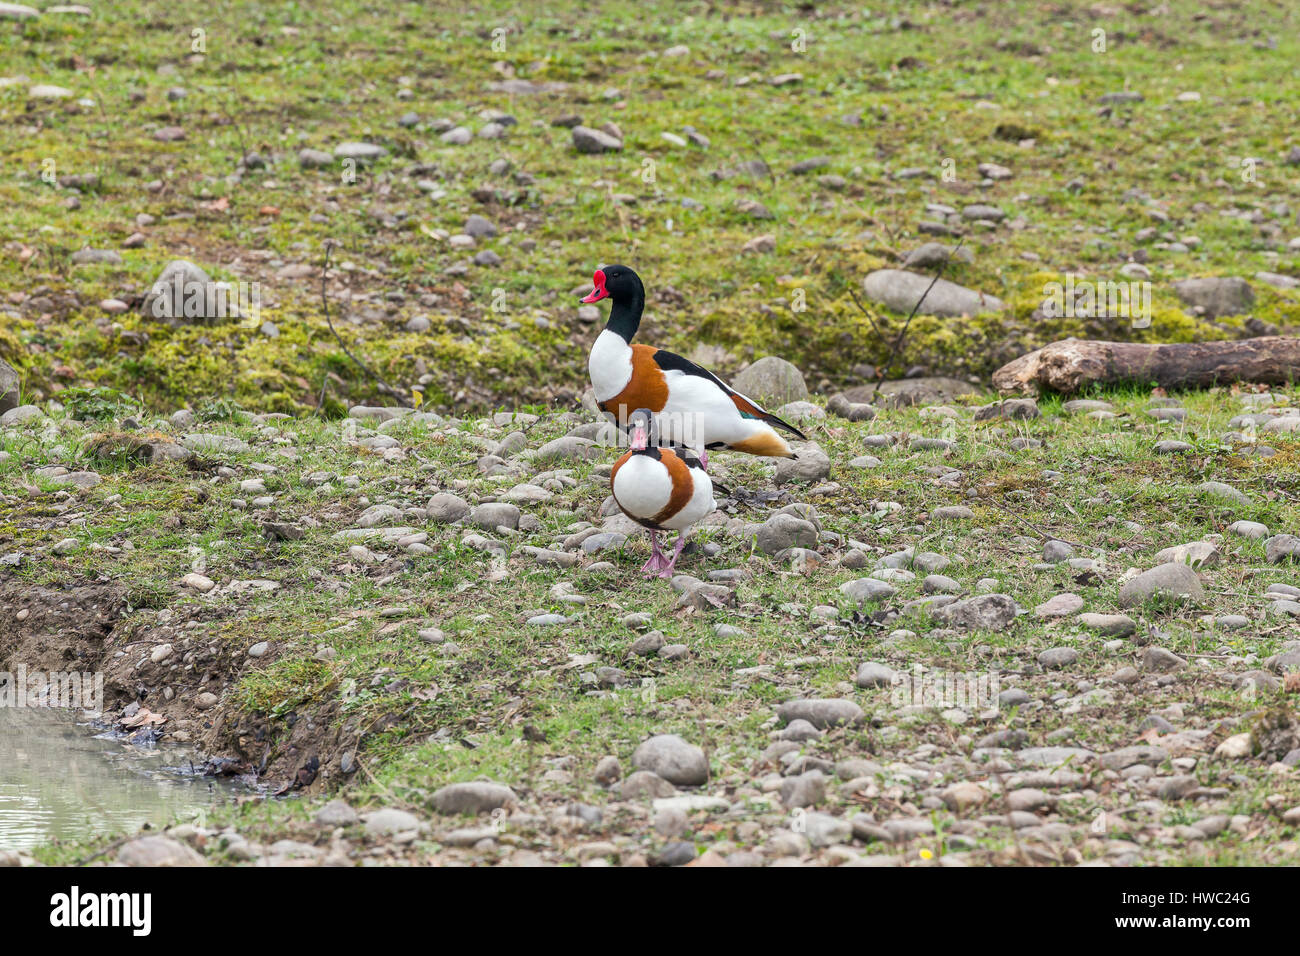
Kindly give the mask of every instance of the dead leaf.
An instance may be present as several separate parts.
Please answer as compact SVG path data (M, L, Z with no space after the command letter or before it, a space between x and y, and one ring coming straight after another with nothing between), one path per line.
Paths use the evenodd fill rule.
M599 655L593 654L579 655L570 653L568 662L560 666L559 670L570 670L578 667L585 666L598 662L601 659Z
M120 723L124 728L133 729L145 726L159 726L167 722L167 716L152 712L143 706L131 717L122 719Z

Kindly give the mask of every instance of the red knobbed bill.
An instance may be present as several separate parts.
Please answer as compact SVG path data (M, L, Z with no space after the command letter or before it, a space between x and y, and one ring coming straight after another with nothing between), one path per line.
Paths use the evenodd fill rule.
M603 270L598 270L594 273L593 280L594 288L592 292L580 300L584 303L593 303L609 296L606 286L606 277Z

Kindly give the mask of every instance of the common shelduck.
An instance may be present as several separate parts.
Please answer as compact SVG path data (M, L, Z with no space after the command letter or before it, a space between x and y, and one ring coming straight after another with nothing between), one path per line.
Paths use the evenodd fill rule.
M631 344L640 324L645 298L644 287L638 275L626 266L612 265L594 272L593 291L580 300L589 304L608 297L612 303L608 323L595 342L589 357L589 372L598 406L624 427L632 411L643 408L651 410L663 441L696 449L707 467L707 451L721 448L760 456L796 458L787 442L772 426L783 429L802 441L807 439L800 431L727 385L713 373L674 353L643 344Z
M611 490L615 501L626 515L649 530L653 553L641 570L650 576L670 577L692 526L716 509L713 483L698 459L686 448L659 445L656 433L656 419L647 407L634 411L628 420L630 448L614 465L610 477ZM659 531L677 530L680 534L671 557L666 557L659 547Z

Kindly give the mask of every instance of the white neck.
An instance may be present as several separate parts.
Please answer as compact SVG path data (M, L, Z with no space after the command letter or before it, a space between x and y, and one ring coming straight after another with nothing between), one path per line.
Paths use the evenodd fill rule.
M609 400L620 393L627 385L632 376L632 347L616 333L606 329L600 333L589 355L589 372L596 400L600 402Z

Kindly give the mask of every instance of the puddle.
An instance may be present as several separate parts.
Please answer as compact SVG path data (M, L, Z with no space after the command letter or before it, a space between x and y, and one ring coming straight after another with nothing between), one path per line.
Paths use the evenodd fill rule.
M158 826L199 818L209 808L233 799L239 789L229 783L191 774L188 752L174 747L140 748L115 739L102 739L71 710L0 707L0 849L25 849L55 840L85 839L99 835L133 833L146 822Z

